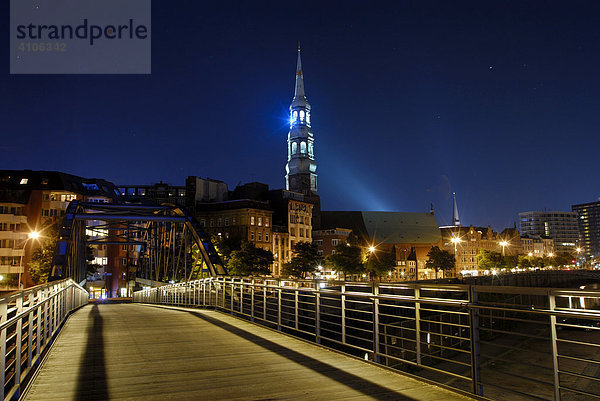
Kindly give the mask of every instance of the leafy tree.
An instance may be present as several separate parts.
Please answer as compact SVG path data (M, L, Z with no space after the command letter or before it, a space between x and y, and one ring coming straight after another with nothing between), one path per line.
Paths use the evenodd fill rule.
M33 251L29 265L29 274L35 284L39 284L46 283L51 272L54 252L58 237L58 226L55 224L44 227L41 231L42 233L38 239L40 246Z
M365 265L365 270L372 276L379 277L383 277L396 265L395 250L394 248L392 251L378 250L371 252L367 253L367 259Z
M245 276L271 273L270 267L275 259L271 251L256 247L253 243L247 242L242 242L240 249L232 251L228 265L231 274Z
M318 248L316 244L305 242L297 242L293 248L293 255L290 262L284 264L282 272L285 275L301 278L305 278L307 274L311 274L314 273L322 262L323 258L318 253Z
M227 267L230 260L232 252L241 249L241 240L237 238L220 236L216 235L212 235L211 240L215 247L225 267Z
M335 247L335 253L332 254L326 257L325 261L326 265L330 267L335 271L344 273L344 278L348 274L360 274L364 272L364 267L362 249L355 245L340 244Z
M437 246L433 246L430 250L427 255L428 259L425 266L429 268L435 269L437 271L443 270L444 272L454 270L456 263L455 257L451 253L446 250L442 250Z
M480 269L493 269L500 268L504 267L504 259L501 253L499 252L486 250L482 250L478 256L478 265Z
M518 266L522 268L528 268L532 266L531 262L531 258L527 255L519 255L518 258Z
M518 256L514 255L507 255L505 256L504 257L504 266L508 268L513 268L519 265L519 260Z
M555 255L552 261L553 265L558 266L562 266L571 265L574 258L570 254L565 252L562 252Z

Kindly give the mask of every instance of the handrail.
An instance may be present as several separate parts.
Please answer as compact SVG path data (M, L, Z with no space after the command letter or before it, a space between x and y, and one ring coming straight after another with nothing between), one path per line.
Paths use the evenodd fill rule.
M89 293L71 279L67 279L33 287L0 299L0 401L18 398L32 370L36 368L44 351L48 347L70 313L88 302Z
M571 356L565 346L593 346L600 352L600 342L569 339L569 330L582 329L597 332L596 324L600 325L600 291L521 287L414 283L399 283L331 282L282 280L266 278L217 277L173 284L134 292L133 302L213 308L340 350L365 357L372 361L401 369L410 365L413 372L428 378L482 395L501 398L510 393L523 395L523 389L512 389L494 379L482 379L493 369L494 361L504 361L506 352L512 352L515 365L532 348L528 342L543 338L550 340L551 347L540 353L551 358L546 362L551 376L525 378L521 370L511 374L533 383L552 383L543 397L559 400L566 394L581 393L600 400L600 393L591 391L581 382L585 381L584 365L594 362L593 356L579 358L580 368L563 365ZM578 386L560 381L564 375L576 376ZM493 349L497 345L490 340L501 336L501 353ZM528 323L537 331L526 332ZM545 374L545 370L538 370L532 374ZM561 305L556 304L559 299L563 300ZM569 298L568 307L564 298ZM523 366L530 362L523 360Z

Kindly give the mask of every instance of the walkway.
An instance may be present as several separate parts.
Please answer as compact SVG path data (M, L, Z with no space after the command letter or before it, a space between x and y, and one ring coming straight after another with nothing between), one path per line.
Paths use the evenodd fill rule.
M66 324L26 396L26 400L169 400L437 400L465 400L469 398L444 389L284 335L248 322L214 311L159 307L135 304L87 305L75 313Z

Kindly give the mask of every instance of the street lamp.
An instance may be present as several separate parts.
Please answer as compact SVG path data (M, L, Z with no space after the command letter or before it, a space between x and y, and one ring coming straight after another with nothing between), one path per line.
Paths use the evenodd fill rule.
M20 261L18 277L18 283L19 291L21 288L21 278L23 267L23 255L25 254L27 243L30 239L38 239L40 235L40 233L36 231L33 231L28 234L28 238L25 241L23 247L23 252L20 257Z
M505 239L498 244L502 246L502 256L505 256L505 247L508 246L508 243Z
M375 252L375 248L374 246L370 246L368 249L370 253L374 253Z

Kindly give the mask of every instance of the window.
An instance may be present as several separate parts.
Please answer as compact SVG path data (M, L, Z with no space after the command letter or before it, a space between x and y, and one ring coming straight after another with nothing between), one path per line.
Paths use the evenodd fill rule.
M127 258L122 258L122 264L123 266L127 265Z
M269 242L269 234L267 231L265 234L265 241L268 242Z
M293 111L292 116L292 120L295 121L296 121L298 117L298 113L297 111Z
M262 232L258 232L258 241L261 242L262 240Z
M302 121L303 121L305 117L305 113L304 110L300 110L299 114L301 122Z
M210 219L210 227L214 227L214 219Z
M235 225L236 223L236 219L234 216L232 219L232 225Z
M255 218L256 217L252 216L250 218L250 223L251 225L255 225Z
M262 217L258 217L258 226L262 226L263 225L263 221Z
M269 219L267 218L265 218L265 227L269 227Z
M291 153L292 155L297 154L297 148L298 146L296 142L293 142L292 145L291 149Z
M206 221L207 220L203 219L200 221L200 226L204 228L205 226L206 228Z
M26 185L28 183L28 179L26 178L22 178L20 181L20 185Z
M146 194L146 189L144 188L138 188L137 191L138 195L143 196L147 195Z
M302 154L306 154L307 150L307 146L305 141L301 142L300 147L300 153Z
M307 124L311 125L310 124L310 112L307 111L306 114L306 120Z
M221 227L222 223L222 218L218 218L217 222L217 226L220 227Z
M254 241L254 231L251 231L250 234L250 240L253 241Z
M122 245L121 249L124 251L127 251L127 245Z
M332 246L336 246L340 244L340 239L333 239L331 240Z
M229 218L225 218L225 226L229 226Z
M295 230L294 228L290 228L290 235L295 236Z

